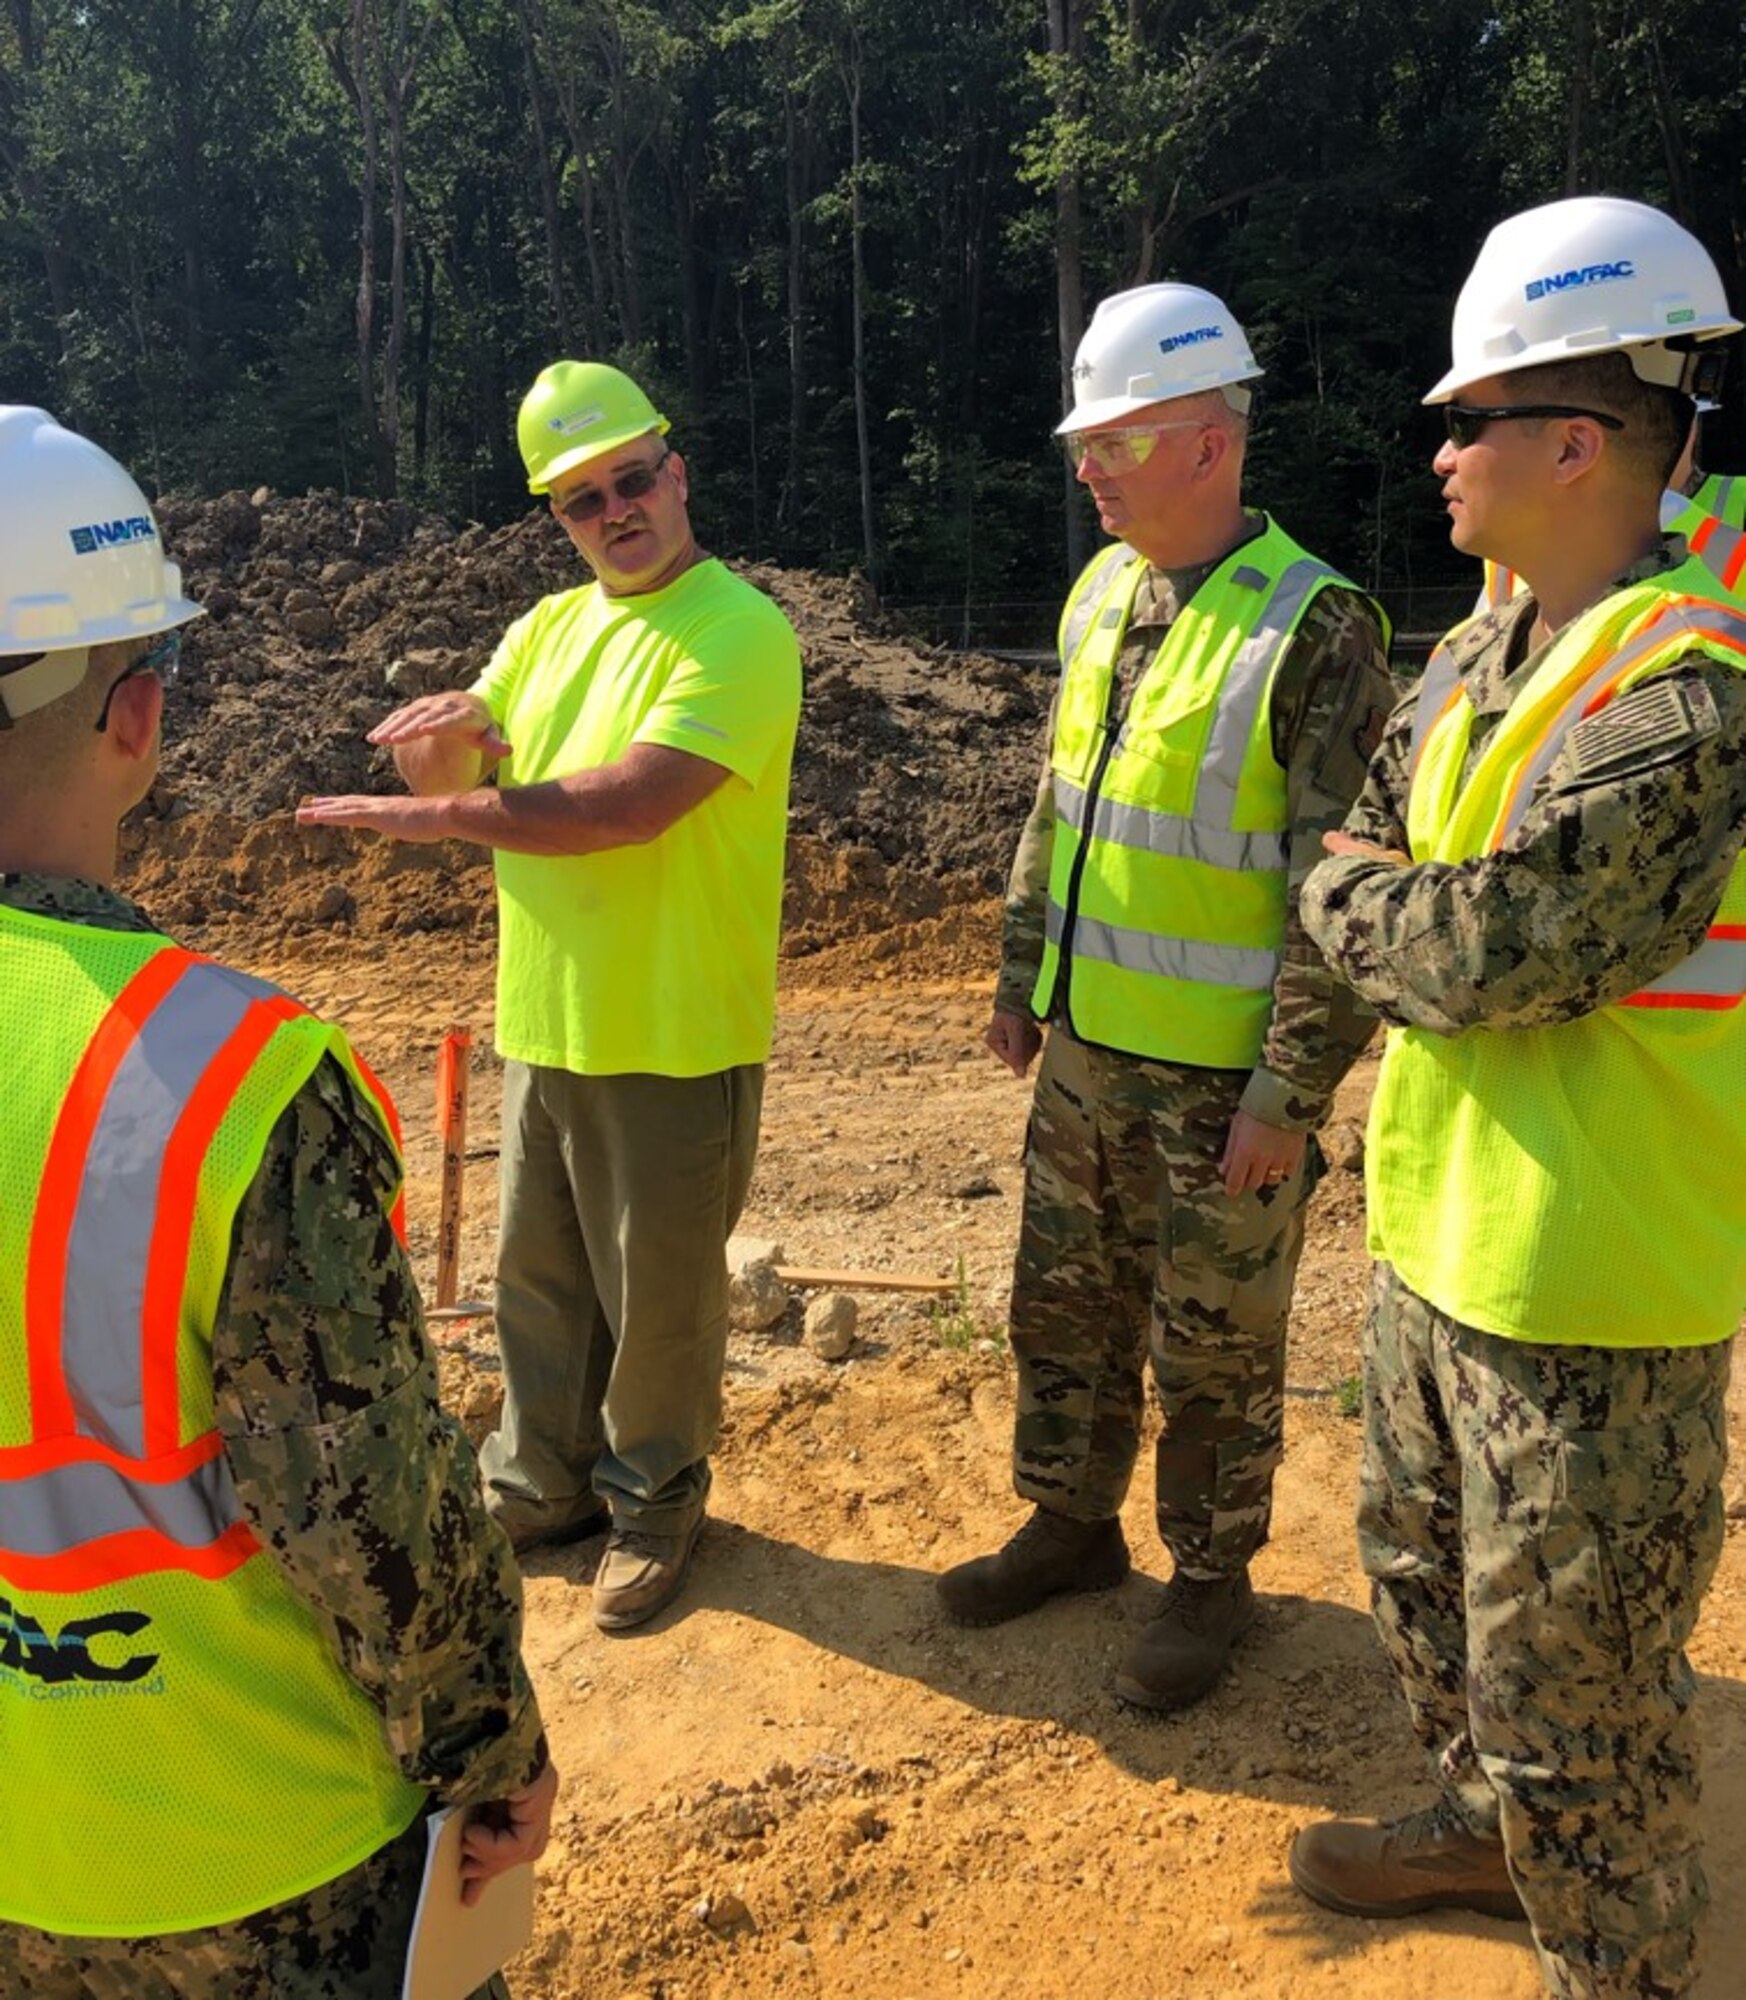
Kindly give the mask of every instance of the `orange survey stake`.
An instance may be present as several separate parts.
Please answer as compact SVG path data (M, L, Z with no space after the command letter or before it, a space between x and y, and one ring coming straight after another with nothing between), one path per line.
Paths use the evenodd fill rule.
M438 1056L436 1090L442 1163L435 1302L439 1309L456 1303L463 1200L471 1039L470 1027L456 1026L444 1033Z

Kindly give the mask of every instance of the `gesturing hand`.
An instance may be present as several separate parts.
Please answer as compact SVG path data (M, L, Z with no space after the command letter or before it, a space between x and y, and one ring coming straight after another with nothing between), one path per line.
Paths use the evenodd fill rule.
M450 690L422 696L393 711L368 733L368 742L388 748L438 736L456 736L465 741L490 762L497 762L509 753L511 746L501 735L483 699L463 690Z

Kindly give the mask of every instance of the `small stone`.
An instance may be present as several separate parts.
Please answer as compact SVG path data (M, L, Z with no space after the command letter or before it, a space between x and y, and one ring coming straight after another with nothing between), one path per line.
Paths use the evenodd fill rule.
M750 1264L761 1263L780 1265L786 1261L785 1249L779 1241L736 1234L729 1237L726 1247L727 1263L730 1276L738 1273Z
M744 1900L733 1890L722 1890L713 1893L696 1907L702 1912L702 1920L711 1930L721 1932L752 1923L751 1914Z
M1002 1192L1000 1185L991 1175L979 1174L966 1179L952 1189L952 1198L960 1200L974 1200L1000 1196Z
M345 886L339 883L331 883L323 889L315 907L314 918L317 923L332 923L348 913L352 906L352 898Z
M771 1261L758 1260L747 1264L729 1278L729 1312L731 1325L740 1332L761 1330L774 1324L785 1315L788 1304L788 1294Z
M1228 1926L1218 1925L1211 1928L1206 1934L1207 1944L1213 1949L1223 1951L1230 1947L1233 1937L1232 1931Z
M1365 1129L1355 1121L1337 1120L1329 1124L1321 1134L1319 1142L1325 1157L1333 1168L1355 1174L1363 1172L1365 1153Z
M805 1333L810 1346L820 1358L832 1361L844 1359L854 1348L858 1316L858 1304L851 1295L840 1292L826 1292L811 1300L805 1311Z

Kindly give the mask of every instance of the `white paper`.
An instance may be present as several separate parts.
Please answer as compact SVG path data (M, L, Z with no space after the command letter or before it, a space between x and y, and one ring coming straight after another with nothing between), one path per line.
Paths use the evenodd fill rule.
M520 1865L487 1882L477 1902L469 1907L461 1901L461 1836L466 1811L451 1809L432 1813L427 1822L428 1844L425 1868L409 1944L401 2000L466 2000L527 1944L533 1933L535 1882L532 1864Z

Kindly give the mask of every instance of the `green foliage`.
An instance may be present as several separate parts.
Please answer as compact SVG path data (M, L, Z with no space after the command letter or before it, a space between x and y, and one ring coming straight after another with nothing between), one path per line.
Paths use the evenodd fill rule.
M1685 0L1651 11L1595 0L1054 0L1069 51L1055 56L1036 0L44 0L12 0L0 17L0 396L41 402L111 445L155 487L376 485L370 427L387 438L387 478L417 500L495 522L527 506L511 425L520 390L559 351L612 356L647 377L689 453L703 530L722 552L845 568L863 559L853 378L852 197L860 204L868 460L879 561L890 597L937 606L936 629L957 633L983 602L1058 598L1066 550L1062 468L1049 434L1060 410L1056 258L1078 254L1086 306L1121 285L1179 276L1222 292L1245 321L1268 372L1252 449L1252 492L1313 547L1380 584L1455 579L1415 396L1443 365L1450 300L1487 226L1511 208L1569 191L1615 190L1668 204L1702 234L1738 300L1746 218L1737 142L1746 105L1746 41ZM358 336L366 103L378 125L371 339ZM392 301L394 148L404 163L404 293ZM1746 435L1732 409L1709 444L1718 464L1741 463ZM850 97L858 101L862 162L851 168ZM373 48L361 81L340 59Z
M985 1333L971 1305L965 1259L961 1253L956 1260L954 1289L947 1299L932 1306L930 1317L935 1344L952 1351L967 1352Z

